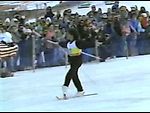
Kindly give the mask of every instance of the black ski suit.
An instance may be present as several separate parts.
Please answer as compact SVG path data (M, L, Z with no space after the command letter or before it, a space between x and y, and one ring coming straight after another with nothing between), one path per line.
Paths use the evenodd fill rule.
M83 91L83 88L79 79L78 74L78 70L79 68L82 64L82 54L81 54L77 56L72 56L68 55L68 61L70 64L70 68L66 75L64 83L65 84L63 85L68 87L70 83L70 82L72 79L75 86L77 89L77 91ZM67 48L67 43L73 43L71 42L75 41L76 46L80 49L83 49L93 47L95 46L95 40L87 41L89 42L85 41L77 40L77 41L73 40L73 41L60 42L59 45L65 48Z

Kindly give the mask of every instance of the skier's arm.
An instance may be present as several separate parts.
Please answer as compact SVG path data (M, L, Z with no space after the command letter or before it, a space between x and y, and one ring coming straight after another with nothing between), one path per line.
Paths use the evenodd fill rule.
M58 43L61 47L66 48L67 48L67 45L68 41L62 41Z
M55 42L50 40L47 40L48 42L62 47L65 48L67 48L67 45L68 41Z
M90 48L95 47L95 39L90 39L92 40L84 41L80 40L76 41L76 46L81 49ZM56 42L50 41L50 42L60 46L64 48L67 48L67 43L70 41L66 41Z
M79 40L81 41L76 41L76 46L81 49L90 48L95 47L95 39L91 39L87 41L83 41Z

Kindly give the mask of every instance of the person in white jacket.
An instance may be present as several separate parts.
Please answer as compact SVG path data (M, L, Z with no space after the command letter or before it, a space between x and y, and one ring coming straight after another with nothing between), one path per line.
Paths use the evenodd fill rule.
M11 33L10 33L6 30L5 26L1 26L0 29L0 42L2 45L6 45L6 47L9 47L7 48L15 46L13 42ZM10 57L4 57L4 59L1 55L2 59L1 57L1 68L5 68L3 69L8 70L3 73L11 74L12 76L11 71L13 71L13 57L9 56ZM5 63L3 62L6 62L6 65L4 65Z
M7 43L12 43L13 42L11 33L5 30L4 26L3 25L0 29L0 41L3 41Z

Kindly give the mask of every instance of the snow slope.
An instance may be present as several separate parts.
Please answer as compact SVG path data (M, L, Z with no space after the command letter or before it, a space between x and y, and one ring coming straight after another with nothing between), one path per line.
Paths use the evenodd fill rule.
M150 61L150 55L143 56L129 57L129 59L123 58L112 59L105 62L104 63L94 62L83 64L79 71L79 76L83 85L85 92L90 93L95 92L99 94L95 96L77 98L63 101L58 101L55 97L56 95L60 96L62 95L61 86L63 83L65 75L69 68L69 66L65 67L65 66L41 69L36 69L34 73L33 71L16 72L14 77L10 78L0 78L0 111L16 111L14 112L25 111L52 111L54 112L59 111L63 112L68 111L108 111L112 112L125 111L150 111L150 94L149 96L150 88L150 71L149 67ZM75 94L76 90L74 86L71 82L69 89L68 94Z
M128 59L125 58L113 59L103 63L91 63L83 64L79 72L80 78L86 93L96 92L99 95L88 97L79 98L63 101L59 101L54 97L57 95L62 95L61 86L63 84L65 75L69 68L69 66L65 67L65 66L41 69L36 69L35 72L32 71L16 72L14 77L10 78L0 78L0 111L55 111L112 111L150 111L149 104L150 106L150 94L149 96L150 88L150 71L149 67L150 61L150 55L130 57ZM138 2L128 1L130 2L124 1L120 1L129 6L138 5L138 7L143 6L143 2L148 11L148 7L149 1L142 1ZM76 90L71 82L68 94L75 94ZM84 10L85 11L89 10L77 9L77 5L73 10L74 11L79 10L80 13L85 14ZM96 2L94 1L96 5L101 4L100 2ZM106 6L99 5L103 8Z

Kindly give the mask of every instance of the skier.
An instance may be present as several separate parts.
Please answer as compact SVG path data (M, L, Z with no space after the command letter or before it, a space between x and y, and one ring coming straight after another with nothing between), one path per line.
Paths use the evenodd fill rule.
M82 96L84 93L84 91L78 76L78 71L80 67L82 64L82 49L93 47L95 46L95 41L96 40L92 39L89 41L88 42L86 41L79 40L79 35L76 29L72 28L71 27L68 31L67 36L67 40L64 42L59 42L59 45L65 48L68 48L69 52L68 53L68 60L70 64L70 68L66 75L64 83L62 87L62 89L64 97L66 97L67 90L69 86L71 80L73 80L73 82L75 86L77 89L77 94L75 95L80 96Z

